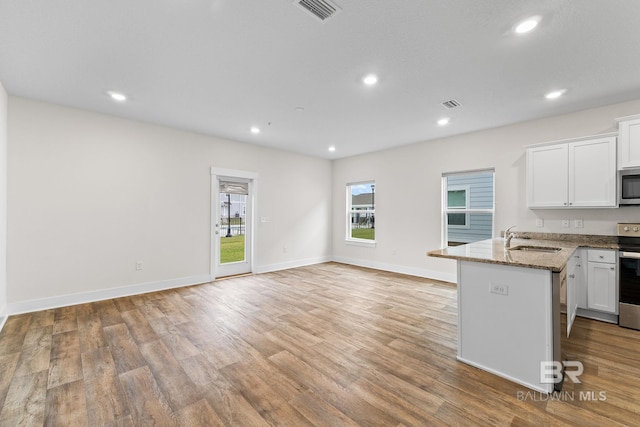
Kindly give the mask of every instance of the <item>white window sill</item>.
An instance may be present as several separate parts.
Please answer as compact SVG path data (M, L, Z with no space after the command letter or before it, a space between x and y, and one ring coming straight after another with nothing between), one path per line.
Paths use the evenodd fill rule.
M346 246L347 245L375 248L376 246L376 242L374 241L369 241L362 239L363 240L347 239L345 241Z

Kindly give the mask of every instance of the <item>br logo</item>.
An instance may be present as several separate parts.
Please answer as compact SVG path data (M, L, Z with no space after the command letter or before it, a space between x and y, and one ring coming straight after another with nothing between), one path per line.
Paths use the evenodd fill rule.
M565 376L570 379L574 383L580 383L579 377L584 371L584 367L582 363L578 361L566 361L562 362L556 361L544 361L540 363L540 383L543 384L560 383L563 379L563 370Z

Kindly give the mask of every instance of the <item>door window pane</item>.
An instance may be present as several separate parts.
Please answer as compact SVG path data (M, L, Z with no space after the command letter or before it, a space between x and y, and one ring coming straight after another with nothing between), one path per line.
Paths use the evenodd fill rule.
M221 193L220 194L220 211L221 215L220 222L220 264L244 261L245 257L246 201L247 195L243 194Z

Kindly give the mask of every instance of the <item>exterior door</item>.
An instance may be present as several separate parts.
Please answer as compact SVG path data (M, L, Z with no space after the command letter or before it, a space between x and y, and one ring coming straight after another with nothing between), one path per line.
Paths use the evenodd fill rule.
M252 273L253 213L253 191L255 180L246 173L212 169L217 173L213 175L212 186L212 277L217 278L248 273Z

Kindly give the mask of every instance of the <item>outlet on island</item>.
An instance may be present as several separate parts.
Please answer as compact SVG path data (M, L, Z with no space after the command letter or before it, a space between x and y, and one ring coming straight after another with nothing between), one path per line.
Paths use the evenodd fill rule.
M499 284L493 283L491 283L490 288L490 293L507 296L508 294L508 285Z

